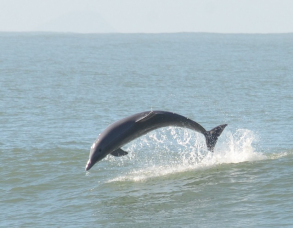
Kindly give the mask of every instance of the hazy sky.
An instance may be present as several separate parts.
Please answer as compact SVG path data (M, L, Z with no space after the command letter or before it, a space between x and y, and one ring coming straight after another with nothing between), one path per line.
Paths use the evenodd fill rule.
M0 0L0 31L46 31L79 32L85 33L96 32L151 33L170 32L210 32L233 33L282 33L293 32L293 0Z

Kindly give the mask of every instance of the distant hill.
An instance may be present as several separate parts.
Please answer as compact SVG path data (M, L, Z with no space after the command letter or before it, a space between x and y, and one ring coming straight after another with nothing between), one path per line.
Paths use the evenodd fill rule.
M108 23L97 13L89 11L77 11L75 12L71 12L67 14L61 16L46 23L42 24L36 28L37 31L56 32L64 32L87 33L112 33L116 32L114 28Z

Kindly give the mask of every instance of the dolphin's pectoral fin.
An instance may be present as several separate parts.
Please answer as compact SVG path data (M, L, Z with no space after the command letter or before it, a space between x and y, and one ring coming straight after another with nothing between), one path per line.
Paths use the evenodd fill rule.
M111 153L110 154L117 157L120 157L128 154L129 153L125 151L120 148L116 150Z
M152 111L151 110L148 114L136 120L135 122L142 122L146 121L156 115L156 113Z

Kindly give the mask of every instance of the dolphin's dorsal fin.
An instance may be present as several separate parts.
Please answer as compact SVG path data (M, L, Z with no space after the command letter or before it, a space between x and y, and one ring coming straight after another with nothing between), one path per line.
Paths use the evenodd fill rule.
M120 157L128 154L129 153L125 151L120 148L116 150L111 153L110 154L117 157Z
M140 122L144 122L156 115L155 112L151 111L148 113L148 114L140 118L135 121L136 123Z

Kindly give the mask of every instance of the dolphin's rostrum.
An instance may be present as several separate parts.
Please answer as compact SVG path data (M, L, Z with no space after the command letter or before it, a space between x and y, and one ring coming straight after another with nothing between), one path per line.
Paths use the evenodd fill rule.
M87 171L97 162L103 159L109 154L116 156L123 156L128 154L127 152L121 149L122 146L135 139L153 130L164 127L169 126L174 126L186 128L202 133L205 137L208 150L213 151L218 138L224 129L228 124L221 125L209 131L207 131L199 124L186 117L180 115L175 113L162 111L148 111L146 112L138 113L120 120L114 123L109 126L101 133L93 144L91 148L88 161L85 169Z

